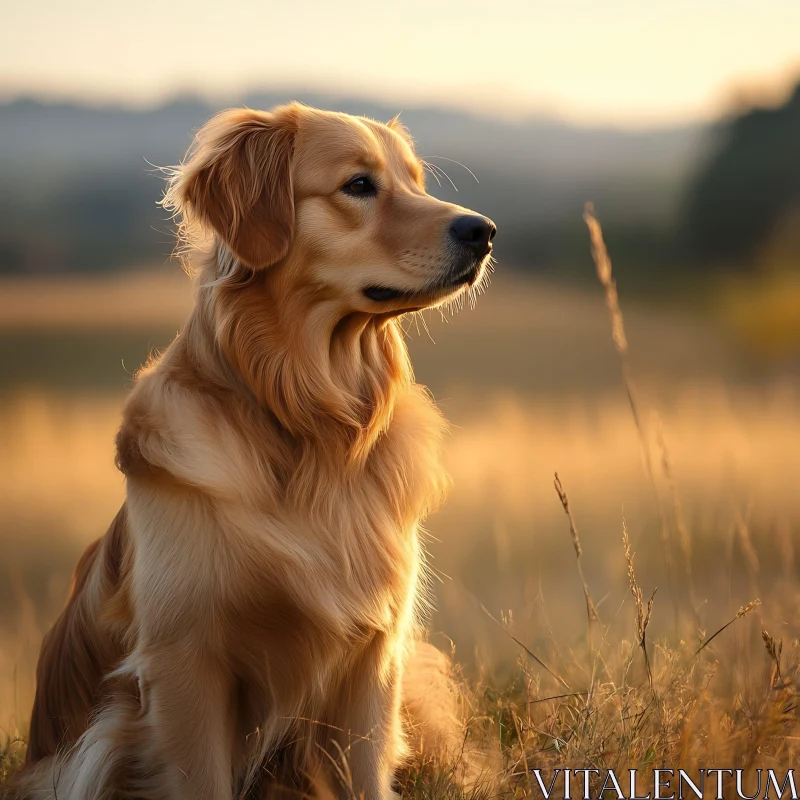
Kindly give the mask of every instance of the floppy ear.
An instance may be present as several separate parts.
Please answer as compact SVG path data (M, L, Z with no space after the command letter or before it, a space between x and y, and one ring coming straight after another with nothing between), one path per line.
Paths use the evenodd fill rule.
M286 255L292 238L295 218L291 167L297 125L290 108L270 113L242 109L222 112L205 125L198 133L188 162L176 173L167 192L164 205L182 214L185 224L192 219L212 227L239 259L251 268L258 269L275 263Z

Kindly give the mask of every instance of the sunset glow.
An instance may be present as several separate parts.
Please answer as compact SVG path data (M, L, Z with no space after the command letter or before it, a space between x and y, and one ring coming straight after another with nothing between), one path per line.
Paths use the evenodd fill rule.
M24 94L148 105L182 92L232 98L254 88L319 89L341 95L365 95L406 105L430 103L513 117L530 114L555 115L578 122L629 125L677 123L714 118L743 95L780 94L800 71L800 5L795 0L671 2L616 0L596 4L585 0L499 0L490 5L472 0L385 2L302 0L290 3L239 2L222 4L183 0L166 4L148 0L133 4L104 4L91 0L65 4L47 0L39 4L16 3L5 10L0 52L0 97L11 98Z

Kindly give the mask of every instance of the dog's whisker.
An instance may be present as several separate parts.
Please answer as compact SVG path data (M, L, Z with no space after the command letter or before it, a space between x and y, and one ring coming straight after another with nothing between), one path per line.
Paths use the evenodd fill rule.
M452 179L447 172L437 165L431 164L431 168L432 167L449 182L455 191L458 192L458 188Z
M422 322L423 327L431 343L436 344L432 336L428 327L427 321L424 316L424 314L421 310L418 315Z
M465 169L474 179L479 184L479 180L473 171L463 163L454 159L441 156L428 156L429 159L434 158L445 160L458 165Z
M438 185L441 186L441 182L438 176L434 170L432 165L427 162L423 160L421 162L424 169L432 175L435 179Z

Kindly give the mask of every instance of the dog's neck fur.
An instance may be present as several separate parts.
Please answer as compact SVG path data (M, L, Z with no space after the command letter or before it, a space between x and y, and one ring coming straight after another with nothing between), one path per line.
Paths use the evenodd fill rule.
M359 314L342 315L322 287L298 290L288 262L255 274L241 269L217 280L216 257L207 253L198 266L195 306L183 330L161 358L144 369L128 403L118 441L118 467L129 476L152 468L165 471L182 482L198 483L186 466L198 456L197 438L204 426L198 421L190 424L192 409L185 409L182 421L164 406L164 393L152 390L168 382L176 389L167 395L178 408L183 386L191 389L185 401L194 405L201 396L218 409L210 417L241 432L234 437L244 442L251 462L270 456L261 466L262 490L302 507L322 509L332 501L328 487L359 479L365 470L387 476L387 458L400 486L405 484L419 459L427 465L419 475L437 476L429 487L413 481L405 488L415 496L390 502L403 517L414 507L422 513L438 504L447 479L438 462L444 421L423 388L414 383L407 351L397 319ZM390 426L397 414L406 419L411 412L415 420L415 439L404 436L404 422ZM186 436L195 457L168 444ZM390 436L385 447L378 446L391 427L400 437Z
M336 302L323 287L309 287L299 292L291 278L293 265L290 260L258 273L234 268L227 277L210 279L218 258L212 255L198 276L196 306L186 327L187 353L200 348L219 366L218 381L244 384L249 395L271 413L289 435L305 443L324 442L328 450L333 439L337 439L348 462L363 460L388 427L398 397L408 390L414 378L398 321L361 313L343 315Z

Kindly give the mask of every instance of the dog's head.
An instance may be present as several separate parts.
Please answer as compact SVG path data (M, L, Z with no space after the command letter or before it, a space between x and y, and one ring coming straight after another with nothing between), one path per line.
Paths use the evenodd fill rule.
M218 261L221 272L243 265L252 272L281 266L295 281L323 292L343 313L394 314L440 304L481 280L491 253L496 226L489 219L461 207L435 199L426 193L423 166L402 126L290 104L268 112L233 110L218 115L200 131L188 162L177 172L167 195L166 204L180 213L185 222L213 230L223 245Z

